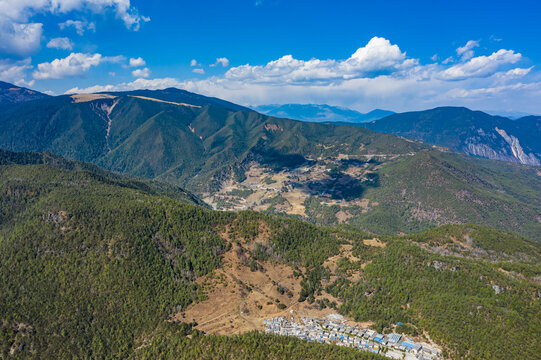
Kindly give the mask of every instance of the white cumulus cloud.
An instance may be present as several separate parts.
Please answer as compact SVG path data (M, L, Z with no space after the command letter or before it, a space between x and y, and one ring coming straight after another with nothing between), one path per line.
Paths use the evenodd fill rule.
M146 64L145 60L140 57L136 58L130 58L129 61L129 66L132 67L141 67L146 65Z
M145 22L151 20L147 17L140 16L137 9L131 6L130 0L15 0L0 0L0 14L4 14L5 17L16 21L24 21L36 13L66 14L72 11L89 11L93 13L103 13L108 10L113 11L117 17L123 21L127 28L137 30L141 22Z
M228 67L230 62L229 61L226 57L219 57L221 58L217 58L215 63L209 66L214 67L220 65L223 67Z
M462 80L475 77L484 77L492 75L497 71L499 67L503 65L516 63L522 59L522 55L511 50L500 49L500 50L488 56L480 56L472 58L466 62L457 64L443 71L440 75L441 78L445 80Z
M34 78L39 80L52 79L59 79L69 77L77 76L89 71L91 67L95 67L106 62L119 62L123 60L123 56L109 57L104 57L98 53L94 54L78 53L72 53L65 58L60 59L56 59L52 61L38 64L37 69L32 74Z
M14 61L6 59L0 59L0 80L13 83L25 83L30 84L25 81L26 73L33 68L31 64L31 59L29 58L23 59L25 60Z
M19 23L8 21L2 17L0 9L0 53L4 53L25 56L33 53L40 48L41 37L43 32L41 23Z
M101 14L110 11L114 12L116 17L122 20L127 28L137 31L142 23L150 20L149 18L139 15L138 10L131 5L130 0L0 0L0 52L22 56L31 54L39 49L43 24L31 20L36 14L49 15L67 14L73 11L82 11ZM67 26L74 26L79 34L83 33L85 28L92 27L92 23L87 23L85 27L84 21L72 20L72 24L63 24Z
M147 78L149 77L151 72L150 71L148 68L145 68L141 69L137 69L133 71L132 72L132 76L136 77L137 78Z
M53 38L47 43L47 47L50 48L66 50L72 50L73 48L73 43L69 38L65 37L61 37L59 38Z
M261 83L290 83L325 82L366 77L374 77L384 73L407 69L416 65L418 60L406 58L406 54L400 50L397 45L392 45L387 39L375 37L370 40L366 46L360 48L346 60L336 60L332 59L324 60L317 59L303 60L294 59L292 55L286 55L265 65L244 65L232 68L225 73L226 78L239 81L251 81Z
M505 74L507 77L518 78L523 77L530 73L530 72L533 68L533 66L529 68L515 68L507 71Z
M200 74L205 74L205 70L201 68L196 68L192 70L193 73Z

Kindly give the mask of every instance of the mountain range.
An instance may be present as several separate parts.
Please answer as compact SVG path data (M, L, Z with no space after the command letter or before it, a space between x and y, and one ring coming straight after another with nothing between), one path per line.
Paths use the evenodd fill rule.
M334 122L361 123L374 121L395 113L391 111L376 109L366 113L361 113L355 110L342 107L334 106L323 104L318 105L312 104L284 104L282 105L262 105L253 107L254 110L266 115L297 120L311 122Z
M528 116L513 120L499 116L493 116L480 111L474 111L461 107L441 107L430 110L395 114L372 122L360 125L379 132L389 133L408 138L421 140L428 143L443 146L472 156L531 165L541 165L541 116Z
M381 234L394 234L425 230L448 223L476 223L516 232L539 241L541 222L541 177L538 168L472 158L422 143L357 127L310 123L266 116L232 103L175 89L67 95L27 101L0 111L0 148L17 151L48 152L74 160L91 162L114 172L159 180L185 188L216 209L239 211L250 209L302 219L321 225L349 224L363 230Z
M541 116L516 116L513 120L507 117L490 115L484 112L471 110L461 107L441 107L429 110L412 112L400 113L377 109L365 114L350 109L326 105L300 104L286 104L282 105L265 105L253 107L258 111L267 115L304 121L359 126L365 127L381 133L388 133L407 138L420 140L427 143L443 146L472 156L531 165L541 165Z

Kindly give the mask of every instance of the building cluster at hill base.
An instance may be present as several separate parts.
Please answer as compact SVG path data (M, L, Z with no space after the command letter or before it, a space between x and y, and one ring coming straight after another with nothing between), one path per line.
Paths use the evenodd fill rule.
M358 348L358 349L382 355L396 359L419 360L437 360L441 359L441 352L437 349L425 343L416 343L402 335L394 333L385 335L370 329L364 329L358 326L351 326L342 322L313 318L309 318L303 317L300 323L296 322L293 317L288 321L285 316L280 316L264 321L266 327L265 331L270 334L288 336L293 336L308 341L333 344Z

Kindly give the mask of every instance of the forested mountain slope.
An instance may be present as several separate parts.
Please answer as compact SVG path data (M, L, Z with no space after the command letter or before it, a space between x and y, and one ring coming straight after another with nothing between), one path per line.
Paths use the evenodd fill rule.
M91 162L112 171L160 180L180 186L195 193L216 209L231 210L250 209L296 217L321 225L354 224L367 231L391 234L422 230L448 223L477 223L512 231L538 239L541 225L540 212L541 174L535 168L482 161L450 153L444 149L435 149L425 144L361 128L302 122L266 116L227 102L175 89L60 96L33 101L0 112L0 148L21 151L48 151L71 159Z
M415 236L385 237L365 234L347 227L318 227L301 221L250 212L218 212L182 203L78 166L56 166L44 155L2 153L0 169L0 354L5 358L219 358L233 354L240 359L256 354L260 358L373 358L366 353L255 334L246 334L231 338L202 336L184 321L195 306L203 306L220 292L242 301L250 313L231 312L235 327L247 316L255 320L282 313L292 306L299 310L325 314L329 307L359 321L369 321L377 331L395 331L428 341L428 337L442 348L447 358L536 358L540 324L539 246L519 236L479 226L448 226ZM260 300L262 288L274 300L269 304ZM274 269L283 270L280 282L272 282ZM287 291L283 288L289 280L295 284ZM232 273L243 275L230 283ZM396 321L405 324L394 329Z
M0 147L22 151L49 151L78 160L89 161L103 165L110 169L148 177L163 177L181 182L189 182L192 187L208 188L206 181L192 178L196 175L207 180L214 175L227 173L231 166L237 166L253 157L258 156L274 162L276 167L303 164L305 155L328 156L342 152L351 154L392 153L409 153L423 147L386 135L380 135L364 129L345 129L325 125L305 123L268 117L232 104L217 100L196 95L186 96L179 90L140 91L105 95L59 96L19 107L0 114Z
M62 185L65 180L67 184L70 178L78 176L86 182L92 182L108 184L139 191L151 195L166 196L177 201L185 203L203 206L207 206L203 201L191 193L179 187L163 182L135 177L128 175L121 175L107 171L93 164L70 160L48 153L13 152L0 149L0 165L8 169L12 166L14 169L18 169L20 165L36 165L28 170L29 174L40 169L48 170L52 168L60 170L70 170L68 171L59 171L53 170L54 176L58 175L58 180Z

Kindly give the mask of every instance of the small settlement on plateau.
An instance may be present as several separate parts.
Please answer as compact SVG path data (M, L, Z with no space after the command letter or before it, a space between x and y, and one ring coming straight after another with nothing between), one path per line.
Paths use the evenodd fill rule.
M433 346L425 343L416 343L402 335L394 333L385 335L370 329L364 329L358 326L351 326L339 320L331 320L303 317L299 322L295 322L293 317L288 320L285 316L280 316L264 321L266 332L274 335L293 336L308 341L333 344L352 347L397 359L424 360L434 360L441 359L441 351L437 349Z

